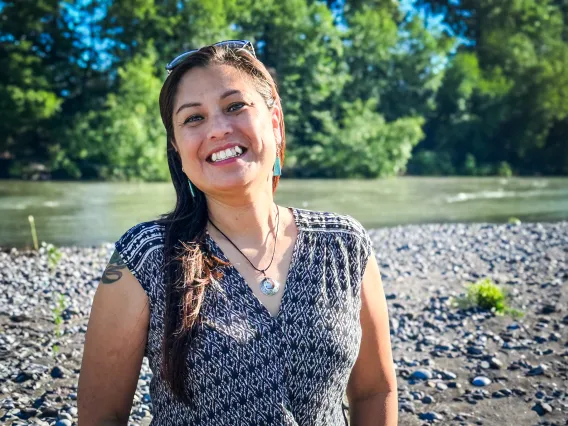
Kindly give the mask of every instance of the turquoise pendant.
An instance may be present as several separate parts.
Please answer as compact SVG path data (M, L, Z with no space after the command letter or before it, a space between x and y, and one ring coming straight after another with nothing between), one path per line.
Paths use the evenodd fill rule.
M268 295L274 295L279 291L280 285L277 281L270 278L266 277L261 281L260 286L261 290L263 294Z

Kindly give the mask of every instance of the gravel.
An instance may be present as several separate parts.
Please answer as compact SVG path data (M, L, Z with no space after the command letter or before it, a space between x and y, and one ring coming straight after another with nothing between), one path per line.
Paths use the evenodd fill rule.
M399 389L399 423L406 425L442 424L525 425L565 425L568 417L568 297L565 287L568 280L568 222L551 223L525 223L517 225L473 224L442 224L407 226L370 230L389 308L392 344ZM77 384L87 323L94 293L113 248L112 243L89 248L61 247L62 259L51 271L45 254L6 248L0 251L0 425L77 425ZM459 310L451 301L466 292L465 284L486 277L501 285L509 294L511 306L524 312L524 317L515 319L477 308ZM149 386L152 374L145 358L133 403L129 425L149 425L152 405ZM63 296L62 322L58 327L53 319L59 293Z

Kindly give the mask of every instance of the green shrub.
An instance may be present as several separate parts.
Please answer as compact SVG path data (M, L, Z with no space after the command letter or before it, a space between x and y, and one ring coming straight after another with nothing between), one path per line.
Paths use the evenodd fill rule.
M511 177L513 174L511 167L506 161L502 161L499 165L497 170L497 174L500 176L505 177Z
M524 315L520 310L514 309L509 307L507 301L508 298L505 291L494 283L491 279L485 278L473 284L468 285L466 295L456 300L457 307L461 309L465 309L477 307L482 309L494 311L496 315L501 315L508 314L514 317L520 317Z

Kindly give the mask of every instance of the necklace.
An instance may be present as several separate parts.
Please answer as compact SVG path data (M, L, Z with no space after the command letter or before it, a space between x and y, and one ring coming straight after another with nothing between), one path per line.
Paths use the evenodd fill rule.
M257 268L239 248L209 219L208 220L211 225L228 240L250 264L255 270L263 274L264 277L260 283L260 288L263 294L271 296L276 294L280 288L280 283L274 279L267 276L265 271L270 268L274 258L275 251L277 240L279 225L279 210L277 206L277 219L275 239L274 244L272 256L271 260L269 264L265 269L261 269Z

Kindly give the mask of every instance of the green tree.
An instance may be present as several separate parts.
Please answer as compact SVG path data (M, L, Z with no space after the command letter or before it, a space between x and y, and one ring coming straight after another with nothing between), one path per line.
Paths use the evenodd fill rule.
M118 87L116 93L108 93L103 109L89 111L77 114L72 125L64 131L61 140L65 142L53 146L51 152L53 168L73 177L101 177L107 179L121 179L166 180L169 175L166 156L166 134L160 119L158 103L161 81L155 74L156 54L150 43L145 54L139 54L118 71Z
M468 153L476 159L478 167L498 169L500 162L508 162L516 172L564 174L568 171L568 145L564 137L568 115L568 45L566 41L566 11L558 1L527 0L522 2L511 0L496 2L490 0L453 2L448 0L419 0L434 13L442 13L449 29L464 39L449 67L438 95L438 109L436 114L427 124L427 139L421 148L450 153L454 163L464 164Z

